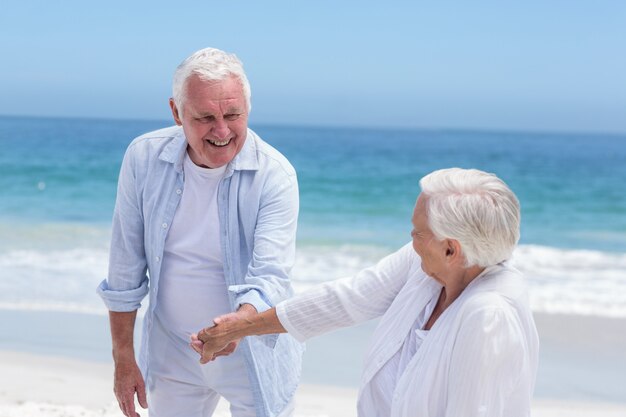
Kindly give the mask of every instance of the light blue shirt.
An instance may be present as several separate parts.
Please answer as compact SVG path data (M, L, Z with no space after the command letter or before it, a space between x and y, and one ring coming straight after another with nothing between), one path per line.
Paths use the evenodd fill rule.
M295 242L299 202L296 172L286 158L248 129L247 138L241 150L229 164L218 188L218 209L224 272L229 291L229 301L234 312L243 303L250 303L261 313L294 294L288 277L295 258ZM128 146L121 168L113 221L108 277L97 288L109 311L130 312L138 309L143 298L149 294L149 305L145 316L139 363L145 378L149 373L148 364L150 331L153 321L159 287L159 278L166 237L181 197L184 184L183 162L187 144L182 128L176 126L141 135ZM244 353L258 416L275 417L294 396L300 376L303 346L288 334L245 337L238 347Z

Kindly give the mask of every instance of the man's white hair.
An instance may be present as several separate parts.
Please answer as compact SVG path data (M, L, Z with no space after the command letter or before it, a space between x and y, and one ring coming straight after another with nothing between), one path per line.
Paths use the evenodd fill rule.
M520 236L520 205L515 195L504 182L493 174L474 169L449 168L432 172L421 179L420 184L423 194L427 195L426 206L429 226L438 240L449 239L458 240L466 260L466 266L478 266L485 267L499 263L510 258Z
M250 85L243 68L241 61L235 55L213 48L205 48L196 52L184 60L177 68L174 74L173 81L173 99L178 109L181 114L186 97L186 88L187 80L193 75L199 76L202 80L209 81L220 81L232 76L236 77L241 84L248 112L251 110L251 94Z

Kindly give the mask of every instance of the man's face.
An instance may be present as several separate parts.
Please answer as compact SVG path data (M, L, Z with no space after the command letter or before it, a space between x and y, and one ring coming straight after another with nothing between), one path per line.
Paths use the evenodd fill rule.
M181 113L174 102L170 98L170 104L174 118L177 124L182 126L189 145L188 152L191 159L196 165L212 168L216 168L226 165L239 153L246 139L247 131L248 111L241 84L237 78L231 77L217 81L204 81L196 75L192 75L186 82L186 98Z
M414 251L421 257L421 267L424 272L436 280L441 281L439 277L446 268L446 245L444 241L438 241L432 232L428 224L426 201L428 197L420 194L415 206L412 219L413 229L411 233Z

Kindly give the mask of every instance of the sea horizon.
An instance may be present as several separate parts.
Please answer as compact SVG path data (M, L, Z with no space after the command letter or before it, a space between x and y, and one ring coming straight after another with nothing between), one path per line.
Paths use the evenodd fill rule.
M626 130L613 131L609 130L592 129L572 130L557 127L551 128L537 128L511 127L503 128L484 126L456 126L451 127L428 125L413 126L409 125L396 127L384 125L321 124L297 123L266 121L257 122L253 120L249 124L249 128L262 127L297 128L328 130L356 130L379 131L408 132L440 132L463 133L519 134L590 136L588 135L614 136L626 141ZM86 116L46 115L11 114L2 113L0 118L29 119L70 120L80 121L113 122L134 122L163 123L163 127L171 126L175 123L172 118L146 117Z

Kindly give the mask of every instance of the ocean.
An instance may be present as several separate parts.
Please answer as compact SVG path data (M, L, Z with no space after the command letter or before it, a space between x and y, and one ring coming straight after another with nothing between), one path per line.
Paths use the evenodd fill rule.
M418 179L436 169L450 167L476 168L495 173L509 184L519 198L522 208L522 238L513 260L529 280L532 307L536 312L626 317L626 135L430 130L364 129L253 125L252 129L291 160L299 175L301 206L298 236L298 255L292 278L297 291L319 282L345 276L371 264L409 241L411 209L419 192ZM141 121L0 117L0 309L72 312L107 314L94 289L106 275L110 226L119 167L128 142L141 133L170 125L168 121Z

